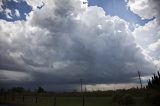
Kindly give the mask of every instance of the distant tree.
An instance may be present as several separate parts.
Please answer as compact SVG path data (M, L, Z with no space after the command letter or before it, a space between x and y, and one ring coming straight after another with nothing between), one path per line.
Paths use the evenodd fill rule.
M160 74L158 70L158 76L160 80Z
M147 88L150 88L155 89L160 88L160 73L158 71L156 76L156 74L153 74L153 76L151 80L149 78Z
M38 93L44 93L45 91L42 87L38 87L37 92Z
M4 94L5 93L5 89L4 88L0 88L0 95Z
M152 83L150 79L149 78L147 87L150 88L152 87Z
M14 93L22 93L26 90L22 87L15 87L8 90L11 92Z

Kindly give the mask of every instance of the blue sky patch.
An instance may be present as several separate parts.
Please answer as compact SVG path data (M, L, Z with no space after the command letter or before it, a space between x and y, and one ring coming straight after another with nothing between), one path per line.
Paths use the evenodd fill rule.
M127 9L127 2L126 4L125 0L88 0L89 6L93 6L96 5L103 8L106 12L107 15L116 16L118 16L123 19L130 23L130 29L134 29L135 25L138 24L143 26L144 25L148 22L154 19L155 18L142 20L141 17L135 14L129 9ZM26 15L27 15L32 11L32 7L30 5L29 6L25 0L20 0L17 2L16 2L13 0L2 0L3 5L1 6L3 9L4 10L0 12L0 19L1 19L13 22L12 21L22 20L26 20ZM38 6L37 5L37 9L40 9L45 5L42 1L42 5ZM19 16L16 15L18 11L19 15ZM7 10L9 11L6 11Z
M133 29L131 28L135 26L132 26L138 24L143 26L144 25L148 22L154 19L155 18L150 19L146 19L142 20L141 17L135 14L131 11L129 10L131 9L127 8L127 2L126 4L125 0L88 0L89 6L94 6L96 5L103 8L106 12L107 15L116 16L117 16L125 20L130 23L130 28Z
M21 0L17 2L16 2L13 0L2 0L3 5L1 6L3 9L4 10L0 12L0 19L1 19L8 21L12 21L10 22L14 21L21 20L26 20L26 15L27 15L32 11L32 7L30 5L29 6L25 0ZM18 13L19 15L16 14Z

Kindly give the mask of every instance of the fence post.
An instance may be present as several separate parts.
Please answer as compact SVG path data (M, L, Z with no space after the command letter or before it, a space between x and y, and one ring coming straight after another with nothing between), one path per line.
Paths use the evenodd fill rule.
M8 94L4 93L4 100L7 100L7 95Z
M83 106L85 106L85 102L84 93L83 96Z
M16 100L15 99L14 95L12 95L12 101Z
M24 102L24 94L22 97L22 101Z
M54 98L54 106L56 106L56 95Z
M36 95L36 104L38 101L38 97Z

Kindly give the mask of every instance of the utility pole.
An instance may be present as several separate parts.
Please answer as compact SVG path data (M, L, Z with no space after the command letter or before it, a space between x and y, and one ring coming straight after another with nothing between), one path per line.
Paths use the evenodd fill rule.
M85 94L87 91L87 89L85 85Z
M83 93L83 102L82 106L85 106L85 98Z
M81 93L83 93L83 89L82 86L83 88L82 83L82 79L80 79L81 89Z
M142 90L142 86L141 75L140 71L138 69L138 75L140 83L141 88Z
M54 98L54 106L56 106L56 95Z
M80 79L81 88L82 100L82 106L85 106L85 99L83 91L83 81L82 83L83 79Z

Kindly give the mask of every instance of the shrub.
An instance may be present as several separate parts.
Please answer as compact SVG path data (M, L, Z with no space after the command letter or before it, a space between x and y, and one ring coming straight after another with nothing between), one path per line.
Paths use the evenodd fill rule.
M128 94L127 94L122 97L123 99L122 100L122 104L127 105L129 105L134 103L134 100L132 96Z
M160 94L154 94L156 95L152 95L150 99L150 101L153 105L160 106Z
M151 94L147 93L144 95L144 102L147 103L149 102Z
M116 95L113 95L112 100L115 104L116 103L121 104L122 99L122 95L118 94L114 94Z
M129 105L134 103L134 100L132 96L128 94L123 95L119 95L117 94L112 97L113 102L118 104L121 105Z

